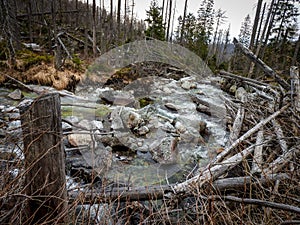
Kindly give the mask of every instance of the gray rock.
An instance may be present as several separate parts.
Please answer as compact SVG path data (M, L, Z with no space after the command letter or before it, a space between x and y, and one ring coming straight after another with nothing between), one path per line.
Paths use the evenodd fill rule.
M62 122L62 129L64 132L69 131L71 131L72 130L72 126L68 123L64 122Z
M92 144L92 140L91 135L87 134L72 134L68 135L68 140L71 145L76 147L79 146L85 145L90 146Z
M147 126L143 126L139 128L138 129L137 131L139 135L145 135L150 132L149 128Z
M92 129L101 130L103 130L104 127L102 122L100 121L94 120L91 122L92 128Z
M14 100L21 100L23 96L22 92L18 89L16 89L16 90L12 92L9 94L8 93L8 97Z
M68 121L72 122L70 123L75 123L75 124L79 122L79 118L75 116L67 116L65 119Z

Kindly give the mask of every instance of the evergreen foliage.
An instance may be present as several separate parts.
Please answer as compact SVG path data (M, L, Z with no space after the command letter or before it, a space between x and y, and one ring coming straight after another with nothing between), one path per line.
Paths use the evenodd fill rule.
M148 18L144 21L148 23L148 28L146 29L145 34L146 36L154 38L160 40L164 41L165 39L165 26L163 22L163 18L162 13L161 15L162 10L158 5L157 1L155 0L154 0L151 2L150 9L146 11L147 17Z
M252 26L251 25L251 19L249 13L245 18L241 25L240 32L238 38L239 42L243 44L247 47L249 47L251 35Z

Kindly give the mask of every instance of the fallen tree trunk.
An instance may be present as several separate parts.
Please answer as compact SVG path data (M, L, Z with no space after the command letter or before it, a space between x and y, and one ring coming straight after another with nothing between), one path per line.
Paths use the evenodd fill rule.
M85 204L110 202L115 201L123 202L130 201L137 201L152 200L163 199L167 193L173 193L173 189L176 185L157 185L159 186L138 187L134 188L126 187L112 188L111 190L107 189L100 193L96 191L87 191L85 192L71 191L68 193L69 197L69 203ZM210 184L209 184L208 188L218 191L218 192L230 189L234 189L243 188L247 185L252 185L256 183L262 185L263 185L269 182L274 182L277 180L281 180L290 179L289 175L285 174L274 174L263 176L255 180L251 176L230 178L226 178L217 180Z
M221 153L213 160L212 164L220 162L230 153L230 151L236 147L242 142L244 141L260 129L269 122L275 118L283 112L289 107L289 104L288 104L268 117L262 120L247 132L238 139L230 146L227 148Z
M235 38L234 38L233 42L237 48L241 50L243 54L247 57L257 65L268 75L274 78L285 90L289 91L290 89L290 85L277 74L272 68L267 65L250 50L244 46Z

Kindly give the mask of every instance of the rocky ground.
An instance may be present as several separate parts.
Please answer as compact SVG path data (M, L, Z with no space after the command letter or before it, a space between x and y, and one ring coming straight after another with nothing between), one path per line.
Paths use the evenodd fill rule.
M133 73L137 74L138 65L134 65L126 74L118 72L105 82L104 87L87 86L83 84L77 88L76 99L70 92L68 96L62 97L63 130L65 135L65 149L67 153L67 165L70 170L68 175L85 180L85 182L91 181L92 170L101 177L105 177L111 181L128 183L132 185L143 185L156 183L194 166L203 166L224 144L226 134L225 129L224 106L220 97L225 94L217 88L216 81L208 80L198 83L195 78L189 76L182 71L178 69L164 65L159 69L150 64L143 69L141 76L129 77ZM18 89L13 90L1 88L1 153L13 161L17 157L22 158L22 149L21 132L18 107L19 102L34 97L35 93L22 92ZM14 136L19 138L18 144L14 143ZM142 87L139 82L150 82ZM42 89L42 87L30 86L34 89ZM15 146L7 149L7 145Z

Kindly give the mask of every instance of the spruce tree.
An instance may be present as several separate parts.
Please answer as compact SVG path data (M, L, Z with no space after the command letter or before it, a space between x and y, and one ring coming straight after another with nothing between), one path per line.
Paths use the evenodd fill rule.
M251 35L252 26L251 25L251 19L249 13L245 18L241 25L240 32L238 38L239 42L243 44L247 47L249 47Z
M146 36L154 38L160 40L165 40L165 26L163 22L162 10L159 6L156 0L154 0L151 2L150 9L148 10L146 10L147 17L145 20L148 24L148 28L146 29L145 34Z

